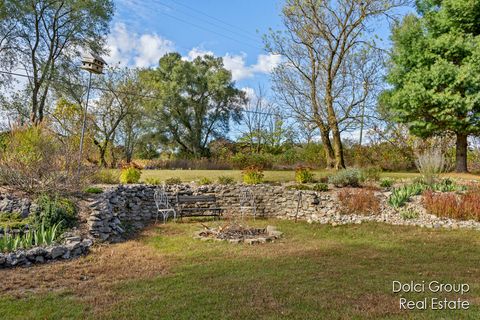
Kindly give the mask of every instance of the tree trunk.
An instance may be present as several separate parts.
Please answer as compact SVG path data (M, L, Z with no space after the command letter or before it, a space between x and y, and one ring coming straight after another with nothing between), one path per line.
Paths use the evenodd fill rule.
M324 130L320 130L322 143L325 149L326 167L328 169L332 169L334 166L335 159L334 150L333 150L329 136L329 131L330 130L326 129Z
M467 139L467 135L465 134L457 134L456 139L456 172L461 173L468 172L467 165L467 145L468 147Z
M335 123L335 125L332 131L333 139L333 145L335 160L335 169L337 170L346 168L345 167L344 156L343 151L343 147L341 139L340 131L338 129L338 124Z

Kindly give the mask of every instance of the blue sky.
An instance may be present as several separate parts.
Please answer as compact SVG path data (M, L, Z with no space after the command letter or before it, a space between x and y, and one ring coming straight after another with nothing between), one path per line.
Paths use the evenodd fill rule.
M207 52L224 58L225 65L231 71L239 87L257 87L260 83L269 88L268 73L278 62L280 58L266 54L263 49L262 36L271 28L277 29L281 28L280 14L282 1L268 0L148 0L117 0L116 5L116 14L112 22L112 28L109 40L111 55L106 61L111 62L120 62L125 65L142 67L155 66L162 55L171 51L177 51L188 58Z
M193 58L198 55L208 53L223 57L226 68L231 70L234 78L240 88L256 88L261 85L268 90L270 86L268 72L280 62L280 57L266 54L263 47L262 36L271 28L278 30L282 28L281 14L282 0L116 0L116 14L112 22L109 44L111 55L106 59L110 63L120 62L124 65L142 67L156 66L159 58L167 52L177 51L187 58ZM385 21L377 23L373 32L383 39L383 47L388 47L389 25ZM395 10L403 14L412 9Z

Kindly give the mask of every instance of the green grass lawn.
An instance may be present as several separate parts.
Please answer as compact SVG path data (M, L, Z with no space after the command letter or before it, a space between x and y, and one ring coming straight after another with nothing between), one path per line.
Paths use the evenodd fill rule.
M284 238L277 242L258 246L236 245L219 242L205 242L192 239L192 233L202 226L197 222L161 225L149 229L138 238L125 243L101 248L82 259L26 269L3 271L5 278L0 297L0 314L2 319L301 319L480 319L480 238L478 232L461 230L435 230L374 224L367 224L335 227L276 220L257 220L255 224L263 226L269 224L276 225L284 234ZM469 311L399 311L399 294L392 293L392 280L405 282L435 280L447 283L469 283L471 291L462 297L472 304ZM23 290L16 289L13 294L8 280L17 277L25 277L26 272L35 277ZM419 299L425 297L444 297L445 294L405 294L408 299ZM126 264L121 270L106 270L101 263ZM73 282L81 274L93 278L81 291L81 281ZM58 277L65 277L63 286L53 286L50 282L59 282ZM135 252L136 256L129 261L127 252ZM448 298L459 298L454 294L446 294ZM106 284L101 285L101 279L107 279Z
M212 181L216 181L219 176L226 176L233 177L237 182L242 180L242 170L143 170L142 173L141 181L145 181L147 179L157 179L163 181L169 178L179 178L184 182L196 181L204 177L211 179ZM295 180L295 171L265 171L265 181L270 182L287 182ZM381 177L397 179L409 179L419 177L420 173L408 172L381 172ZM452 173L444 175L449 177L476 180L480 178L480 175L468 174L458 174ZM314 172L317 179L334 173L334 171L322 170L315 170Z

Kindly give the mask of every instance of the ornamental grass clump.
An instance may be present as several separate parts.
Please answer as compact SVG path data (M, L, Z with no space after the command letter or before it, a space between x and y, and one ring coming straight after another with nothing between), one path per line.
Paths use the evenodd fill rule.
M446 193L439 193L428 190L423 193L423 204L428 213L441 217L451 218L461 220L473 220L480 221L480 190L473 190L464 194Z
M340 209L343 214L361 214L365 215L376 214L380 213L380 202L372 190L360 189L346 188L338 191L338 199L340 203Z
M206 177L201 177L203 178L199 179L198 184L201 185L209 185L213 183L214 182L210 179Z
M302 183L300 184L306 183L310 183L314 182L315 178L314 176L315 176L311 169L312 168L304 167L298 167L295 172L295 179L297 183Z
M140 182L141 172L139 169L132 167L128 167L130 168L122 169L120 177L120 182L123 184L132 184Z
M255 166L251 166L246 168L242 171L243 177L243 182L247 184L260 184L263 182L264 176L263 170L260 168Z
M446 161L445 157L442 152L440 148L430 148L416 155L415 163L425 182L429 185L433 184L438 178L439 174L445 171L446 167Z
M217 180L219 184L224 185L230 185L235 183L235 179L233 177L227 176L219 176Z

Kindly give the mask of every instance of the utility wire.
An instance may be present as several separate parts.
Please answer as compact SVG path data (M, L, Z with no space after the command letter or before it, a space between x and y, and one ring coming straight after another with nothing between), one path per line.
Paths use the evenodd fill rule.
M138 97L146 99L153 100L159 99L159 96L149 95L145 94L141 94L123 91L119 91L101 87L95 86L91 86L91 90L92 89L98 90L103 92L121 94L134 97ZM65 81L59 81L51 80L52 83L65 84L72 86L80 87L84 88L88 88L88 86L83 84L73 83ZM0 70L0 73L15 76L31 79L34 77L24 74ZM265 115L272 116L278 116L278 114L249 110L242 110L242 112L248 113Z
M200 18L193 16L185 11L177 10L177 11L190 16L194 18L200 19L213 26L219 27L228 32L236 34L242 37L248 38L256 42L260 41L258 35L249 32L244 30L237 26L231 24L201 11L183 4L176 1L170 0L175 4L186 8L191 11L195 12L208 18L219 22L220 23L215 23L204 18ZM161 2L156 2L172 10L175 10L175 8Z
M184 23L195 27L211 33L215 34L233 41L239 43L237 44L242 44L250 47L256 49L258 49L258 47L240 40L233 38L229 36L210 29L183 19L169 14L161 11L159 13L173 19Z

